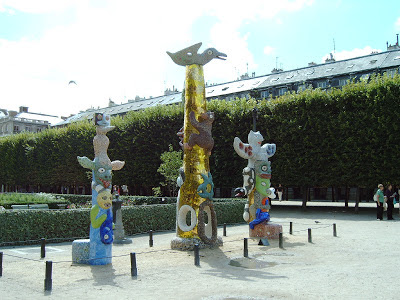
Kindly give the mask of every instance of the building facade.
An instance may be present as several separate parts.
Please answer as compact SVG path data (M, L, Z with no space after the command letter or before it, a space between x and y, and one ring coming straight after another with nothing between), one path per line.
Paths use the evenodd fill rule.
M37 113L28 112L28 107L21 106L19 109L19 112L15 111L9 111L4 109L0 109L0 136L5 136L19 133L24 131L27 132L39 132L48 128L55 124L56 124L64 120L54 116Z
M353 81L369 80L373 74L385 74L392 76L400 71L400 46L397 38L397 43L393 45L387 44L387 51L379 53L372 53L368 55L339 61L336 61L332 54L323 64L310 63L305 67L287 71L279 69L273 69L270 74L259 76L245 74L239 79L235 81L220 84L206 85L206 96L207 100L221 99L230 100L238 98L244 98L269 99L283 95L289 92L298 92L308 88L319 88L323 90L328 90L334 88L340 88ZM142 98L131 100L124 104L116 105L112 102L107 108L91 109L79 113L58 124L59 127L65 126L72 122L91 119L96 112L106 113L112 115L123 115L130 111L141 110L152 106L177 104L182 102L182 93L175 90L171 91L167 90L163 96L152 98Z

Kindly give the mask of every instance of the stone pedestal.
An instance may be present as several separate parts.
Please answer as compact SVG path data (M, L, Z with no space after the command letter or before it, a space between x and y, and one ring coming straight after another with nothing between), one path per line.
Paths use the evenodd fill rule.
M89 239L82 239L80 240L76 240L72 242L72 259L73 263L82 264L89 264L90 241Z
M282 225L276 224L272 224L264 222L254 226L254 230L249 228L249 237L252 238L256 238L279 239L279 235L282 231Z
M187 238L175 237L171 242L171 249L187 251L191 251L195 249L194 248L195 244L199 244L199 248L201 249L208 248L212 248L219 247L223 245L223 241L221 237L217 237L217 239L215 243L211 245L205 243L201 240L196 238Z

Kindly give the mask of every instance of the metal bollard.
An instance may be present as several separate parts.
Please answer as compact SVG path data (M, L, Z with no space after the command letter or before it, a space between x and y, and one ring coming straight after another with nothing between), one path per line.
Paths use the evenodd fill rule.
M334 223L333 226L333 236L336 237L337 237L336 223Z
M226 236L226 223L224 223L223 226L223 236Z
M283 249L283 234L281 231L279 234L279 248Z
M312 241L311 228L308 228L308 242L311 243L312 243Z
M199 248L199 244L195 244L194 247L194 262L195 266L200 266L200 261Z
M3 252L0 252L0 278L2 276L2 272L3 268L2 269L3 257Z
M290 234L293 234L293 222L290 222L290 226L289 231Z
M244 257L248 257L248 238L244 238Z
M152 247L153 247L153 232L151 229L149 232L149 246Z
M52 261L46 261L46 270L44 284L44 290L47 291L51 291L52 289Z
M133 252L130 253L131 265L131 275L132 277L136 277L137 275L136 257L136 254Z
M46 242L45 238L41 238L41 258L45 258L45 250Z

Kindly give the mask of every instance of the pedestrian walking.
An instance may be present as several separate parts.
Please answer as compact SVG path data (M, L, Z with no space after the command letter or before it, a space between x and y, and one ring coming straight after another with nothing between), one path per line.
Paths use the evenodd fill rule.
M387 189L385 192L385 200L387 204L387 220L394 220L393 215L394 203L395 193L392 189L392 186L393 185L389 184Z
M383 220L383 214L384 198L384 194L383 192L384 188L383 184L378 184L378 189L375 194L374 197L375 202L376 200L377 208L377 220Z
M278 197L279 201L282 201L283 189L282 184L279 184L278 188L277 189Z

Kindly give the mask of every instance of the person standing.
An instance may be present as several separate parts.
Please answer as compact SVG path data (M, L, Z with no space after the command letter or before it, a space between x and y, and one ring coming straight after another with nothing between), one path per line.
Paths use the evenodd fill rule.
M394 204L394 200L395 194L392 189L392 185L390 184L389 184L387 189L385 192L385 199L387 203L387 220L394 220L392 214L393 214Z
M384 196L384 192L383 194L384 187L382 184L378 184L378 189L375 194L374 198L376 202L377 206L377 220L383 220L383 214Z
M278 188L277 189L278 197L279 201L282 201L283 189L282 184L279 184Z

